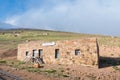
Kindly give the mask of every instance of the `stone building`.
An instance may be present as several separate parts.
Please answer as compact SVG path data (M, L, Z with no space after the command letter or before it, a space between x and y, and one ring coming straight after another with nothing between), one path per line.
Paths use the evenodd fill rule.
M26 57L30 57L30 58L34 57L38 57L41 58L41 56L45 64L75 64L79 65L94 66L98 66L99 58L99 47L97 41L97 39L95 38L86 38L84 39L68 40L64 40L52 42L36 41L32 41L24 43L18 45L18 50L17 59L22 61L25 60Z

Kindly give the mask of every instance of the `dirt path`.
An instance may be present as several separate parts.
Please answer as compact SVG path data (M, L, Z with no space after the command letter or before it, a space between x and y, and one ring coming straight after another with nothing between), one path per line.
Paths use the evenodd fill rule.
M43 68L45 69L49 69L50 70L55 69L57 72L53 75L52 75L48 73L39 73L41 74L29 72L25 70L20 70L6 66L0 66L0 69L3 70L4 70L10 73L14 74L19 77L23 79L24 80L120 80L120 71L116 70L112 67L102 68L101 69L90 67L81 66L71 65L72 66L68 65L53 65L49 66L51 65L47 65ZM67 76L66 77L60 76L58 75L63 73ZM118 67L120 67L119 65ZM56 75L58 76L55 76Z
M23 70L17 70L17 69L6 66L0 66L0 69L6 71L19 77L23 80L58 80L60 79L44 76L46 75L42 75L35 73L30 72Z

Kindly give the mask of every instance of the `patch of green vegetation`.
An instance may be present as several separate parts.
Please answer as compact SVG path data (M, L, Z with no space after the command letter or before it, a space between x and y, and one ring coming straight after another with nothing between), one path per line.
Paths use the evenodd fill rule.
M6 64L7 63L6 60L0 60L0 64Z
M13 61L8 61L7 64L9 66L20 69L23 69L24 66L23 66L25 63L21 61L15 60Z
M42 72L52 73L56 73L56 70L45 70Z
M38 73L43 72L38 68L29 67L24 69L26 69L26 70L30 72L34 72Z
M41 73L39 72L51 73L53 74L56 73L56 70L51 69L53 70L46 70L37 68L29 67L25 69L30 72L32 72Z
M63 74L61 75L64 77L71 77L69 75Z
M60 73L59 72L58 77L67 77L65 78L70 77L68 74L62 73Z

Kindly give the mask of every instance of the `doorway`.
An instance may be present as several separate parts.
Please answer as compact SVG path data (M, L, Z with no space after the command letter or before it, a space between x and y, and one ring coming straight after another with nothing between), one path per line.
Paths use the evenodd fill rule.
M38 57L41 58L43 54L43 49L39 49Z

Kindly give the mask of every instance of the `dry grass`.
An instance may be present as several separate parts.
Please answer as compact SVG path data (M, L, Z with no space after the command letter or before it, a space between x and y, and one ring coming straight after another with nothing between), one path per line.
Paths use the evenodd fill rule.
M98 40L100 45L116 46L120 46L120 38L118 37L104 36L100 35L84 34L73 33L67 32L59 32L55 31L39 30L9 30L7 31L0 31L1 35L0 33L0 48L2 49L13 48L17 48L17 45L22 42L25 42L27 40L39 40L50 41L63 40L68 39L66 40L71 39L77 39L81 38L96 37ZM15 34L19 34L19 36L15 36Z

